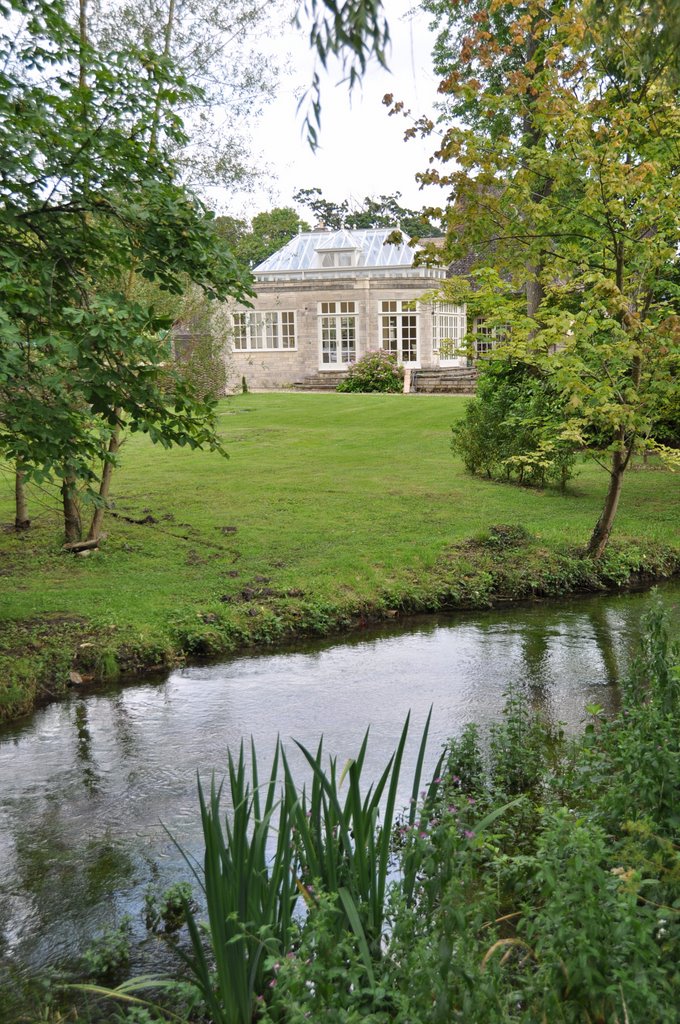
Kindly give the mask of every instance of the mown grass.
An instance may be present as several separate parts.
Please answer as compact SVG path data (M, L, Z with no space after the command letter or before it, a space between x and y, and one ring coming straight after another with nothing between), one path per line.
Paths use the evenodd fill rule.
M597 572L575 553L587 540L604 498L606 474L591 462L583 463L565 495L553 490L533 491L471 478L449 451L450 427L462 415L465 399L439 396L249 394L222 401L219 422L231 459L184 449L164 451L139 435L127 438L114 482L115 517L107 518L108 539L101 551L86 559L61 553L61 524L55 494L34 490L31 494L32 529L19 537L11 531L13 482L10 472L0 476L0 552L3 594L0 627L0 718L26 711L35 699L63 687L71 668L94 677L170 662L179 656L217 655L248 643L264 643L305 633L328 633L365 619L403 611L489 604L498 596L518 598L626 581L632 573L663 574L675 570L680 556L680 478L656 465L631 471L626 479L611 557ZM488 535L494 524L520 524L531 535L528 541Z

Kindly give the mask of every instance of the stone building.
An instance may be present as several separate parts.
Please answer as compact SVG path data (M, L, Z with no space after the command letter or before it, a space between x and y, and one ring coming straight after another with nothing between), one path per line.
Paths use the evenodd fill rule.
M311 385L334 381L366 353L380 348L394 354L407 371L407 380L424 371L435 371L449 367L467 367L467 358L456 348L467 331L465 307L422 301L422 295L437 288L437 282L447 275L444 268L414 266L415 252L406 239L400 244L387 243L391 229L319 231L299 234L254 270L256 296L252 309L238 305L230 306L229 375L236 387L244 377L249 390L288 388L306 381Z

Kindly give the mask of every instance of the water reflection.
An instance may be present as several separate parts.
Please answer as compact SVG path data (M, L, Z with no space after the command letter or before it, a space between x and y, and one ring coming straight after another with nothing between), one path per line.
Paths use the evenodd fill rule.
M78 760L81 766L83 783L86 790L93 794L98 790L100 780L92 750L92 739L88 724L88 708L85 700L78 700L75 705L74 716L78 740L76 749Z
M372 729L365 770L376 775L392 751L409 709L415 729L404 761L407 777L417 752L417 737L431 704L434 708L430 753L433 763L443 742L473 720L483 728L499 718L508 686L521 685L534 708L573 731L583 722L585 704L595 701L611 711L617 704L617 681L637 636L640 614L649 606L649 595L628 595L462 616L450 621L427 619L412 624L407 633L396 628L358 635L340 644L316 644L302 649L238 658L221 665L196 667L172 674L165 680L72 697L0 732L0 955L7 964L32 968L56 961L85 946L92 935L128 911L134 914L138 939L144 936L139 904L150 882L162 888L188 872L163 825L194 855L200 855L195 774L223 773L227 750L253 734L264 769L278 733L283 737L294 766L303 764L289 737L314 746L323 732L326 751L342 760L356 753L366 726ZM139 970L157 967L142 950L134 967ZM680 597L679 585L665 588L670 602Z

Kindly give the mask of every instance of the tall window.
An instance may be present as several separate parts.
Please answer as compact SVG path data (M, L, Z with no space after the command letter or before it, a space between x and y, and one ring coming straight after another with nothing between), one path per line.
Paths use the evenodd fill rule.
M465 306L459 306L449 303L440 303L433 306L433 350L439 354L440 360L452 359L464 354L461 350L467 327Z
M381 329L381 348L397 356L398 362L406 364L418 362L416 300L410 301L391 300L382 302Z
M232 313L232 341L234 350L288 350L296 348L295 323L295 311L253 311Z
M333 302L320 302L319 308L321 351L321 365L332 366L346 365L356 360L356 310L354 301L337 301Z

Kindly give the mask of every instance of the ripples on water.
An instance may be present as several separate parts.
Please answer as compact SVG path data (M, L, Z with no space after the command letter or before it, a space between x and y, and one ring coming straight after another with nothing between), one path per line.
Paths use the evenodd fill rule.
M224 773L227 748L236 751L242 738L254 737L259 756L266 765L279 733L295 767L303 767L291 737L315 748L322 733L326 750L342 761L356 753L366 727L371 729L365 777L377 776L393 750L409 709L414 729L404 764L402 801L406 803L418 737L432 704L433 718L429 748L432 764L443 742L472 720L484 728L500 717L506 687L521 684L528 700L553 721L578 730L586 703L596 701L612 711L616 703L616 683L628 657L649 595L628 595L462 616L448 622L429 620L332 644L324 643L289 652L235 658L224 664L174 671L165 681L117 687L57 703L0 732L0 954L7 962L33 968L56 962L87 945L93 934L132 911L141 938L140 900L150 882L162 887L188 873L165 828L178 838L189 853L200 855L195 774ZM678 584L665 588L669 601L679 601Z

